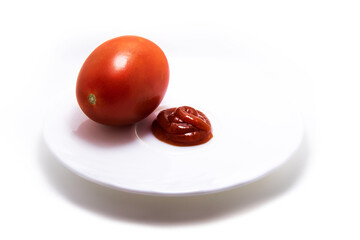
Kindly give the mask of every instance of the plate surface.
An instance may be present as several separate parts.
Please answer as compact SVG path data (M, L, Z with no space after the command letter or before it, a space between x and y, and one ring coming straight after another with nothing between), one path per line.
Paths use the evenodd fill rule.
M51 103L44 125L44 138L51 151L64 165L77 174L89 180L108 187L137 193L157 195L189 195L215 192L246 184L261 178L287 161L297 149L302 141L303 129L302 119L286 101L280 97L277 84L282 84L276 78L270 77L257 67L234 60L182 58L169 60L174 66L167 95L157 110L146 119L134 125L123 128L116 128L100 125L88 119L81 111L76 101L74 90L61 94ZM190 147L177 147L158 141L150 132L150 124L161 108L190 105L204 112L209 118L213 126L213 138L206 144Z

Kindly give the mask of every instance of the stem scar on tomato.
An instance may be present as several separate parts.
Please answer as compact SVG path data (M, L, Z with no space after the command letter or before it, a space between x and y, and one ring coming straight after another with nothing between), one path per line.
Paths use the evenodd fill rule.
M96 103L96 99L95 95L91 93L91 94L88 95L88 100L91 105L94 105Z

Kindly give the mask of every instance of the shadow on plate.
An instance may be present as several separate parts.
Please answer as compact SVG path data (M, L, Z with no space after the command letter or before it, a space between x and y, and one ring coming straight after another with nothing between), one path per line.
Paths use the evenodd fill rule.
M211 194L191 196L173 197L150 196L131 193L106 188L86 180L74 174L58 162L48 149L42 139L40 140L38 153L39 165L46 179L53 188L63 197L77 206L81 207L106 217L119 220L136 222L142 224L161 225L184 224L191 224L219 219L234 214L240 214L262 205L283 194L296 184L305 168L309 153L309 149L305 138L298 151L293 155L289 161L269 175L257 181L247 185L230 190Z
M93 146L104 148L105 147L116 147L124 145L131 142L135 140L136 138L134 131L135 126L133 125L126 126L120 127L114 127L102 125L91 120L87 119L80 124L77 129L73 131L74 135L83 141Z

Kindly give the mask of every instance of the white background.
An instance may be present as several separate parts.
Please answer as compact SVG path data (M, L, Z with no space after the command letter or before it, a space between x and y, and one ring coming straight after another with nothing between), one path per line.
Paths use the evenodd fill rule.
M227 237L242 239L304 239L309 238L344 239L360 239L359 226L360 111L359 107L360 55L360 6L358 1L278 1L134 1L35 1L0 2L0 24L1 28L0 49L0 91L1 107L0 130L0 239L7 239L145 239L173 239L198 238L217 239ZM45 146L41 136L43 120L51 97L74 85L77 73L85 57L100 43L110 38L126 34L134 34L146 37L159 44L170 58L177 54L188 54L195 51L205 56L213 51L231 51L227 42L242 44L270 59L275 53L296 67L288 85L297 87L293 98L305 117L306 138L298 153L286 164L268 177L239 189L205 196L170 198L136 195L107 189L82 179L60 165ZM220 48L211 44L224 41Z

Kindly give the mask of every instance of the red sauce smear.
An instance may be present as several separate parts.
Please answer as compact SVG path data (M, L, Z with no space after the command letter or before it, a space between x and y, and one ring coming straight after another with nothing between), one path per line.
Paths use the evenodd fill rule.
M166 143L178 146L189 146L202 144L207 142L213 137L211 124L208 118L200 111L188 106L183 106L176 108L171 108L161 111L153 122L152 125L152 131L156 138Z

